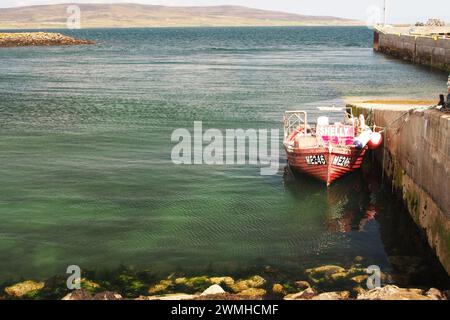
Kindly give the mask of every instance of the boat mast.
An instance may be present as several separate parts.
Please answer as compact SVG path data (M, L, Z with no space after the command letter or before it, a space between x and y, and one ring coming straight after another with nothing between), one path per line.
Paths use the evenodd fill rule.
M386 26L387 22L387 0L384 0L384 26Z

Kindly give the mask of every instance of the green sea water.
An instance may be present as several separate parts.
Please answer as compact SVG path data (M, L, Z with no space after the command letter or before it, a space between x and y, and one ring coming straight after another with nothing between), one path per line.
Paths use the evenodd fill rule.
M192 129L195 121L203 121L204 129L252 128L281 129L284 110L305 109L313 119L319 115L316 106L340 105L347 96L395 96L432 99L445 89L446 74L415 66L374 53L371 48L372 31L366 28L294 27L290 28L195 28L62 30L67 34L97 41L94 46L0 48L0 279L43 278L65 271L68 265L75 264L88 269L113 269L121 265L167 273L179 270L195 273L231 274L246 268L270 266L292 270L328 263L346 263L359 255L387 270L392 269L389 255L424 256L414 239L418 235L398 222L401 209L388 191L380 185L380 172L371 168L342 180L330 189L303 177L294 176L286 170L284 154L280 143L280 169L277 175L262 176L258 165L175 165L171 160L171 133L178 128Z

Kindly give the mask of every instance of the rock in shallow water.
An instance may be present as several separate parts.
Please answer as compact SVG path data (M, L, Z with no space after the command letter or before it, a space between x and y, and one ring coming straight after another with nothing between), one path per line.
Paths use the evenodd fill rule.
M330 292L322 293L312 298L311 300L348 300L350 296L350 292L346 291L339 291L337 292Z
M191 300L199 296L197 295L193 295L181 293L173 293L175 294L170 294L154 296L141 296L135 299L136 300Z
M215 284L209 287L201 293L202 296L209 295L221 294L226 293L219 285Z
M317 293L315 289L311 288L308 288L300 292L294 294L290 294L284 297L284 300L307 300L312 299L315 295L316 297Z
M266 280L260 276L256 275L246 280L241 280L229 286L235 293L239 293L245 290L251 289L254 288L259 288L263 287L266 283Z
M306 281L296 281L295 283L296 287L300 290L304 290L311 287L309 283Z
M92 300L93 297L92 296L88 291L83 289L78 289L80 290L75 290L69 293L60 300Z
M307 269L306 272L309 278L313 283L317 283L322 282L326 280L333 280L331 275L338 274L343 274L346 272L345 268L339 266L331 265L324 265L326 266L322 266L315 268Z
M101 292L96 294L93 296L93 300L122 300L123 298L120 294L109 291L104 291L106 292Z
M30 280L26 280L28 281L21 282L11 286L5 288L5 292L10 296L18 298L20 298L34 291L42 289L44 286L44 282L37 282Z
M238 295L247 297L249 298L258 300L264 298L262 297L266 295L266 290L259 288L249 288L238 293Z
M170 286L172 286L172 280L168 279L163 279L165 280L162 280L158 283L150 287L148 291L149 294L153 294L162 293L169 289Z
M387 285L387 286L370 290L362 294L358 295L357 299L360 300L430 300L435 299L441 295L437 294L438 289L433 289L430 293L430 295L424 294L423 290L419 289L414 289L400 288L396 286L392 285Z
M281 284L277 283L272 286L272 292L277 295L282 295L286 294L284 287Z
M234 279L232 277L226 276L222 276L224 277L211 277L210 279L211 283L215 284L219 284L224 283L229 286L235 283Z
M447 299L446 295L437 289L435 288L431 288L424 294L428 297L433 300L447 300Z
M352 281L358 284L361 284L366 283L367 279L368 279L368 275L357 275L359 276L355 276L351 278Z
M59 33L41 32L24 32L20 33L0 33L0 47L28 46L39 46L62 45L79 45L94 44L94 42L92 41L81 39L76 39Z

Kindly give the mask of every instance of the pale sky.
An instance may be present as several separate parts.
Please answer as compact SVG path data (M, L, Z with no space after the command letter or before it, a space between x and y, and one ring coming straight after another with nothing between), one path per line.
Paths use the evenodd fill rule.
M65 0L0 0L0 7L8 7L43 4L76 2L77 3L108 3L129 2L148 4L187 6L204 5L239 5L256 8L288 12L311 15L324 15L356 19L366 21L370 12L373 12L373 6L383 7L384 0L79 0L75 1ZM388 23L413 23L417 21L425 21L430 17L443 19L450 23L450 0L387 0L388 4Z

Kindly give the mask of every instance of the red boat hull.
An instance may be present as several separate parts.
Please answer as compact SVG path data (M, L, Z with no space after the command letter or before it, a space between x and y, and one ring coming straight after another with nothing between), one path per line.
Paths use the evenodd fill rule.
M289 164L294 170L301 172L316 178L325 182L327 186L337 179L360 168L367 148L359 149L353 146L338 146L330 148L324 147L291 148L285 147L286 152Z

